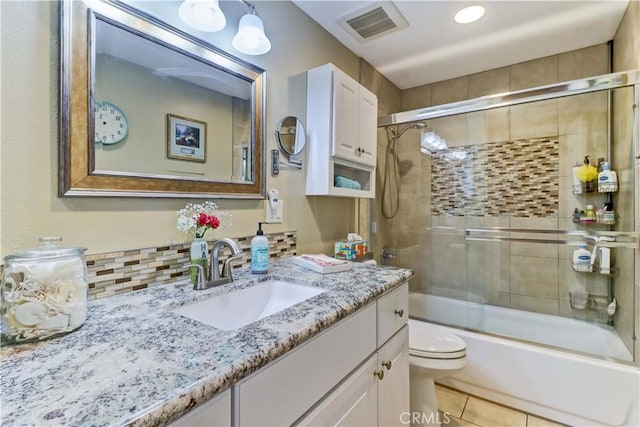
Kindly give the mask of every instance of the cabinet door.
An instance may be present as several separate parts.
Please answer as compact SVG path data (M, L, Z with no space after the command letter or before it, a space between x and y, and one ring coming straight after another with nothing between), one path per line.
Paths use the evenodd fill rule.
M378 350L378 368L384 371L384 378L378 382L378 426L403 426L402 420L406 418L409 411L409 357L408 334L408 325L405 325L399 332L382 347Z
M377 148L377 126L378 104L377 98L374 94L363 87L360 87L359 95L358 99L359 103L358 114L358 138L360 151L357 162L371 166L376 166Z
M231 396L230 389L195 408L180 418L169 424L170 427L177 427L218 426L222 427L231 425Z
M353 79L339 70L334 70L334 100L333 117L334 131L332 147L332 155L338 157L348 160L354 161L358 160L357 156L359 127L358 119L359 89L360 85Z
M301 426L377 426L377 380L373 373L376 369L377 359L374 355L360 368L346 379L344 383L322 401L322 403L295 425Z
M338 323L268 366L263 368L237 384L235 388L238 407L237 426L289 426L304 414L326 395L376 349L376 334L374 325L376 321L376 305L371 304Z

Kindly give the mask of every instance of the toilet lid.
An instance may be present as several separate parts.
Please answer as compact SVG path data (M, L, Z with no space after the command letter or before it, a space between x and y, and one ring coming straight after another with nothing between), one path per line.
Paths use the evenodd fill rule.
M410 353L417 356L439 358L455 358L464 356L466 353L466 343L459 337L450 333L439 326L422 322L411 322L409 329L409 339Z

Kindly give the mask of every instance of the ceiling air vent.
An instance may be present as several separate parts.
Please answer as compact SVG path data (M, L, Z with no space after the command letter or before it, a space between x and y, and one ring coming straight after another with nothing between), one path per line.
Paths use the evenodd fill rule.
M369 5L365 8L354 12L339 19L339 24L351 34L358 41L363 42L390 32L408 27L408 22L392 2L388 1L383 3L374 3Z

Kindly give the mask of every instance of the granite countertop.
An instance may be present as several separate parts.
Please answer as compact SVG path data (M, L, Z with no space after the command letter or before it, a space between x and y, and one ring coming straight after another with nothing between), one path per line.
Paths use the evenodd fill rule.
M163 425L175 419L196 405L207 400L368 303L384 292L401 284L412 276L412 270L355 263L350 271L323 275L297 266L288 259L272 263L268 275L251 275L248 270L234 270L235 283L203 291L196 291L185 281L107 298L90 301L87 321L80 329L62 337L43 342L2 348L0 362L1 424L5 426L24 425L48 426L121 425ZM177 307L234 289L243 288L273 278L311 284L329 291L234 331L223 331L170 312Z

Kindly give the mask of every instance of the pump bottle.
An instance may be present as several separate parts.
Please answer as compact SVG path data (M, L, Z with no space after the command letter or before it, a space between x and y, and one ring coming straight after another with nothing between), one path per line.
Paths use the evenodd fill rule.
M602 165L602 170L598 176L598 192L614 192L618 190L618 184L617 175L615 171L610 170L610 166L606 161Z
M269 262L269 242L268 238L264 236L261 227L263 223L259 222L259 226L255 237L251 241L251 272L254 274L264 274L268 272Z

